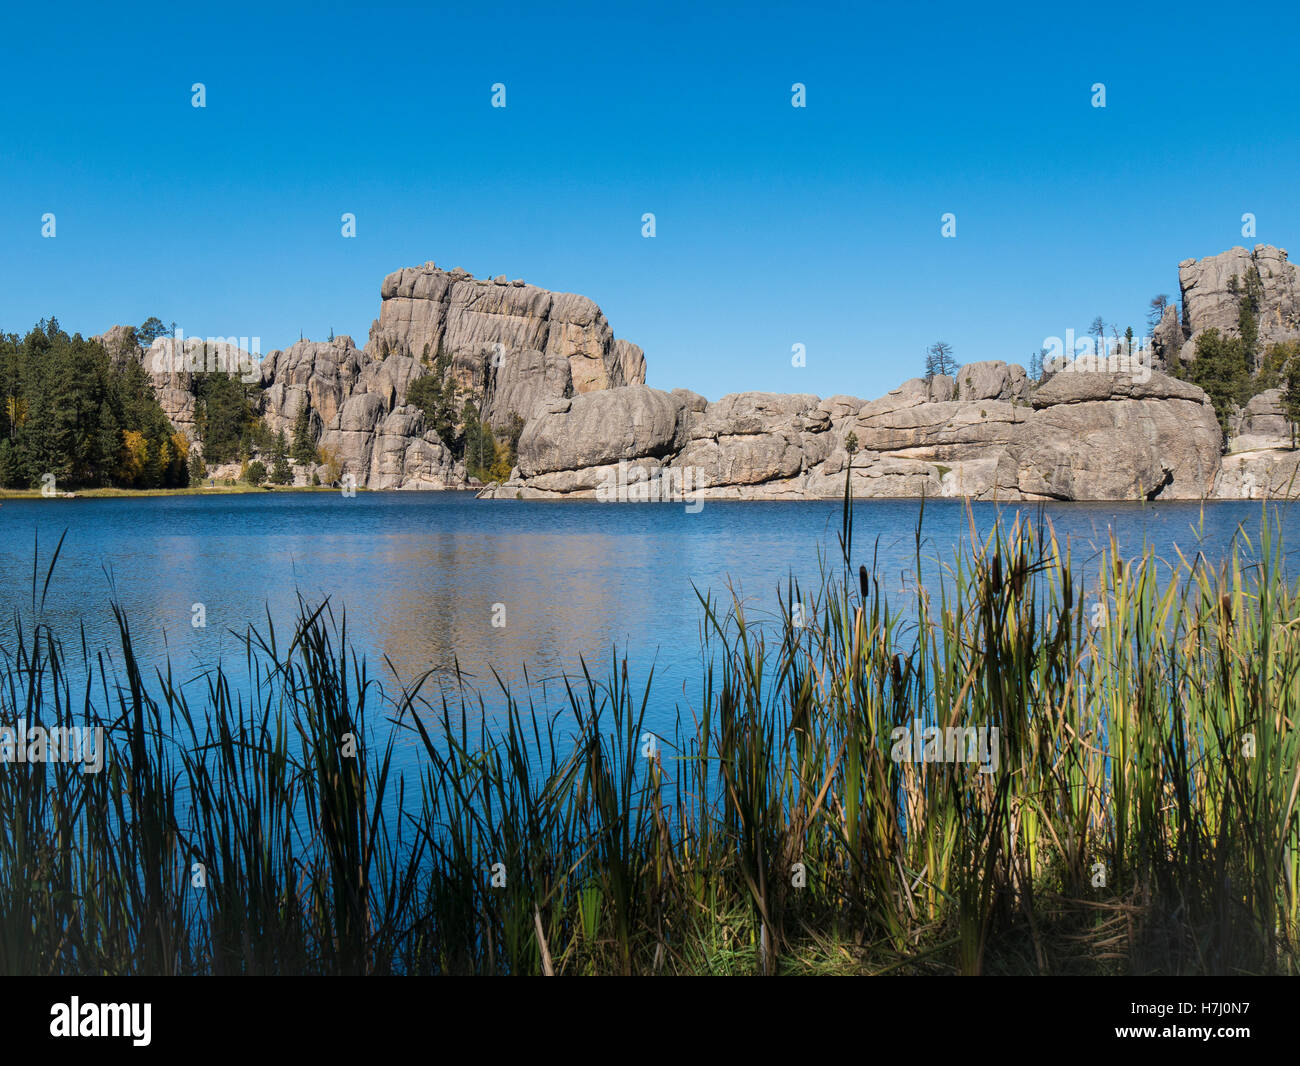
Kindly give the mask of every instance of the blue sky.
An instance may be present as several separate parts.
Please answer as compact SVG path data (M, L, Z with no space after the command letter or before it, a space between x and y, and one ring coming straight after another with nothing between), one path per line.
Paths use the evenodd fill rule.
M1297 233L1299 9L1098 4L1001 9L980 5L763 5L720 11L698 3L609 10L613 5L444 6L316 5L7 6L0 18L0 329L22 332L47 314L85 335L157 314L193 335L259 335L263 351L334 330L365 342L385 273L429 260L593 297L620 335L646 349L651 386L688 386L711 397L745 389L877 395L921 371L925 346L941 337L960 359L1026 359L1049 336L1084 332L1095 315L1142 332L1148 298L1177 291L1177 262L1241 245L1294 243ZM807 108L790 107L793 82L807 85ZM506 84L507 108L490 107L492 83ZM940 237L943 213L957 215L957 238ZM342 213L356 214L357 238L340 236ZM192 83L206 84L207 108L191 107ZM1242 213L1256 214L1257 237L1241 236ZM642 213L656 214L656 237L641 237ZM1106 84L1106 108L1091 107L1093 83ZM41 238L44 213L56 214L57 237ZM790 366L794 343L806 345L807 366Z

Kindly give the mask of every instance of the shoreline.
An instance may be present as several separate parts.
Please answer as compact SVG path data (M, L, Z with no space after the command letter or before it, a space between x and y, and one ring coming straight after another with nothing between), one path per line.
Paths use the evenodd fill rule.
M564 504L601 502L654 504L673 506L704 504L825 503L842 504L843 496L705 496L700 499L600 501L594 496L577 495L516 497L483 495L484 488L411 489L407 488L368 489L358 486L354 491L358 494L393 494L408 495L473 494L475 498L491 502ZM327 486L279 486L272 488L240 484L233 486L218 486L163 489L128 489L105 487L72 490L47 497L40 489L12 490L0 489L0 503L10 500L128 499L158 497L189 497L227 495L258 495L338 493L340 488ZM1237 498L1210 497L1157 499L1129 498L1066 499L1056 498L980 498L970 496L853 496L853 504L872 502L937 504L943 502L1033 505L1161 504L1300 503L1300 494Z

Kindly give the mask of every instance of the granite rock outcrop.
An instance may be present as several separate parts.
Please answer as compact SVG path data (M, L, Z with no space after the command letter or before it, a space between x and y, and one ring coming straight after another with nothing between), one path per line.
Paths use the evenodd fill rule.
M855 494L864 497L961 497L982 500L1147 500L1251 497L1288 492L1298 466L1279 390L1262 391L1235 415L1227 445L1207 394L1193 384L1145 365L1053 360L1036 382L1017 364L996 360L968 363L949 375L910 379L878 399L742 391L713 401L688 389L660 390L645 385L646 361L641 348L616 337L596 303L499 277L488 281L428 264L391 273L382 283L380 312L362 349L347 335L273 351L257 366L238 346L160 339L145 353L127 328L115 327L99 338L114 358L139 358L151 373L156 394L174 426L196 440L194 374L233 367L252 383L262 417L273 434L291 434L303 410L330 470L370 489L478 488L455 449L411 396L413 383L429 377L458 413L467 401L493 431L517 433L516 465L508 477L481 490L492 498L595 497L645 484L687 487L700 499L838 498L850 469ZM1249 283L1257 303L1259 346L1300 338L1300 284L1285 251L1261 244L1179 264L1183 314L1169 306L1156 327L1152 347L1157 367L1193 357L1196 338L1207 329L1237 331L1242 287Z
M1170 367L1174 361L1191 362L1195 357L1196 340L1208 329L1217 329L1222 336L1240 336L1239 318L1242 301L1253 287L1257 333L1257 356L1272 344L1300 339L1300 277L1286 250L1260 243L1250 250L1240 247L1200 259L1189 258L1178 264L1182 311L1181 318L1173 305L1167 307L1153 334L1152 343L1158 366Z
M1201 389L1157 372L1137 377L1129 373L1066 369L1034 389L1023 368L999 361L962 366L954 378L912 379L878 400L863 402L851 397L741 393L698 405L682 390L670 394L643 387L614 389L555 405L526 429L519 446L519 465L510 480L485 492L494 497L594 496L619 460L654 461L646 476L672 472L700 498L767 499L837 497L851 464L855 495L869 497L957 496L981 499L1192 499L1212 495L1220 467L1221 433L1209 400Z

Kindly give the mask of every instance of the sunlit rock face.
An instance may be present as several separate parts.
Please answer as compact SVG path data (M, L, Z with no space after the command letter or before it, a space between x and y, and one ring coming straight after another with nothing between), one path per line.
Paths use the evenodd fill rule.
M1167 308L1152 337L1158 366L1171 366L1175 360L1193 361L1198 337L1211 327L1226 337L1238 336L1241 301L1253 277L1258 278L1256 322L1258 335L1257 356L1272 344L1300 338L1300 275L1285 250L1261 243L1250 250L1240 247L1200 259L1186 259L1179 264L1179 280L1182 308L1181 320L1173 305Z
M556 401L645 382L645 358L639 347L616 337L598 306L583 296L548 291L517 281L475 279L463 270L444 271L430 264L389 274L381 288L381 308L364 349L357 349L349 336L325 342L300 341L287 350L270 352L262 366L263 416L273 431L290 433L305 403L318 441L363 488L465 488L465 464L454 459L450 441L441 440L420 409L406 400L413 381L431 375L455 389L457 413L465 401L472 402L482 419L500 434L517 418L530 423Z
M380 314L363 349L345 335L324 342L302 341L252 364L263 418L273 433L291 435L302 411L320 448L362 488L470 488L465 464L409 395L415 382L430 379L459 415L467 400L499 437L522 424L515 469L504 483L487 486L482 495L503 498L597 497L612 477L689 487L700 498L774 499L839 497L849 476L856 496L1093 500L1233 498L1277 495L1295 478L1295 456L1278 389L1259 394L1234 416L1226 445L1209 399L1199 387L1159 371L1172 360L1192 358L1197 337L1209 328L1234 336L1247 283L1258 303L1259 347L1300 337L1300 284L1284 250L1262 245L1179 264L1183 314L1167 308L1140 365L1054 361L1036 382L1017 364L996 360L968 363L949 375L910 379L880 398L739 392L712 402L689 389L659 390L645 386L646 358L638 346L617 338L596 303L584 297L427 264L390 273L382 282ZM176 427L195 439L194 362L197 357L232 360L246 371L251 357L237 347L161 339L146 353L123 326L99 337L114 358L138 358L149 367L158 399Z
M1221 430L1204 391L1163 374L1068 370L1035 387L1018 365L1001 363L962 368L955 378L912 379L878 400L866 402L853 397L741 393L710 403L688 391L621 388L557 403L529 424L520 443L519 464L510 480L483 493L502 498L567 495L599 498L600 482L619 460L652 465L660 478L671 470L701 498L774 499L839 497L851 472L853 493L860 497L1103 500L1194 499L1213 495L1221 467Z

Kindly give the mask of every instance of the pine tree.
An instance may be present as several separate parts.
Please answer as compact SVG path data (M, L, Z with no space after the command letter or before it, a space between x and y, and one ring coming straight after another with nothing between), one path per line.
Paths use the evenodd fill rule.
M274 442L271 452L273 461L270 479L273 484L282 485L289 484L292 480L292 473L288 461L288 446L284 432L282 428Z
M936 374L951 376L956 375L957 365L952 353L952 346L945 342L939 341L933 344L927 349L925 365L925 379L930 382Z
M168 336L168 327L157 316L151 316L136 329L136 336L139 343L147 350L158 337ZM174 335L174 323L173 325L172 335Z
M1281 399L1284 414L1290 424L1291 430L1291 447L1294 452L1296 445L1296 427L1300 419L1300 356L1295 356L1286 364L1283 377L1284 381Z
M1028 378L1032 381L1037 382L1041 381L1044 373L1044 359L1049 349L1041 348L1030 355L1027 373Z
M457 412L455 407L457 392L454 377L447 372L449 361L441 355L436 359L432 373L419 377L409 385L406 396L406 403L419 407L424 413L428 424L458 459L463 455L465 439L464 432L457 433Z
M1191 368L1191 381L1206 391L1212 403L1226 441L1234 408L1242 399L1244 393L1249 391L1251 378L1248 366L1245 344L1240 337L1223 338L1217 329L1209 328L1197 338L1195 358Z
M309 464L317 462L317 448L313 437L311 413L307 403L305 396L300 404L298 413L295 419L293 433L292 456L298 463Z

